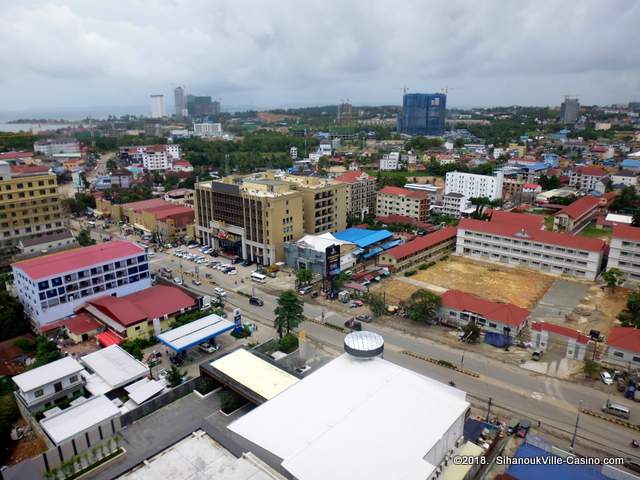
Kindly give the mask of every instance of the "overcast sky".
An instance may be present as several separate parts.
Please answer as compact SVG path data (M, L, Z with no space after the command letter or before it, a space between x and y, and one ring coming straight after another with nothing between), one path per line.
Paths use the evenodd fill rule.
M173 103L173 87L183 84L190 93L212 95L226 105L252 105L262 107L331 104L347 98L354 104L400 104L403 85L411 92L433 92L449 86L449 106L528 105L557 105L563 94L577 94L583 104L626 102L640 99L640 0L502 0L388 1L366 0L253 0L128 0L74 1L0 0L0 112L95 106L149 106L149 94L164 93L168 111Z

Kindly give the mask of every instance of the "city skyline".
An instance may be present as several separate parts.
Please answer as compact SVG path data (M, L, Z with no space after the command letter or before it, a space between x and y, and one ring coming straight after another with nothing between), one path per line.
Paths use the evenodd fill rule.
M173 87L186 84L189 90L220 99L224 105L264 108L336 104L340 98L349 98L354 105L401 104L403 87L414 93L448 91L451 108L496 105L559 105L566 93L578 96L582 105L636 101L640 95L640 54L627 46L636 43L640 6L632 1L617 2L615 8L596 2L557 5L553 2L491 3L478 6L473 2L416 2L391 11L382 3L374 3L365 12L355 3L297 5L293 10L290 2L223 4L170 2L147 5L115 2L107 12L91 2L43 2L36 0L7 6L0 15L6 28L0 33L0 55L5 71L0 102L3 111L92 107L148 106L149 95L158 93L173 101Z

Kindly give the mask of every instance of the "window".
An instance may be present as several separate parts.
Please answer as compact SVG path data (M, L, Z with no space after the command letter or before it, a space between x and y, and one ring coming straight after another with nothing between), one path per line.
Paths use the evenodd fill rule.
M494 328L498 327L497 326L497 324L492 322L489 322L489 327Z
M44 392L43 393L43 389L39 389L34 392L34 396L37 397L35 398L43 396Z
M615 356L621 358L625 357L624 356L623 352L619 352L617 351L612 354Z
M636 356L633 356L633 362L635 362L640 363L640 357Z
M69 380L70 383L74 383L78 381L78 376L76 375L74 375L70 377Z

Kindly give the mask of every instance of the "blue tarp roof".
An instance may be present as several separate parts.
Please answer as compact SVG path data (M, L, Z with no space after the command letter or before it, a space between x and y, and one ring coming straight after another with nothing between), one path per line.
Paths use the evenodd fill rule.
M640 160L632 159L626 159L621 163L622 168L640 168Z
M363 255L363 258L367 259L372 257L378 254L384 250L378 246L367 253Z
M371 230L353 227L340 232L335 233L334 237L341 240L354 243L359 247L364 248L393 236L392 232L385 230Z
M400 240L393 240L395 241L390 241L383 244L382 247L385 250L387 250L394 247L398 245L403 242Z
M513 465L509 467L506 473L515 477L521 480L536 480L541 478L571 480L605 480L608 478L595 468L590 466L561 464L563 465ZM553 455L535 446L525 443L517 450L515 458L538 457L552 457Z

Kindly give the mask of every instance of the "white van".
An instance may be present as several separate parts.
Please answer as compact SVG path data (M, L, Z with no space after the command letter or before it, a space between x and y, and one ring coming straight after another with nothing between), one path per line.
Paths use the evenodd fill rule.
M267 277L264 275L257 272L253 272L250 276L251 280L256 282L259 283L266 283L267 281Z
M630 409L622 405L608 402L602 406L602 410L603 412L626 419L630 419Z

